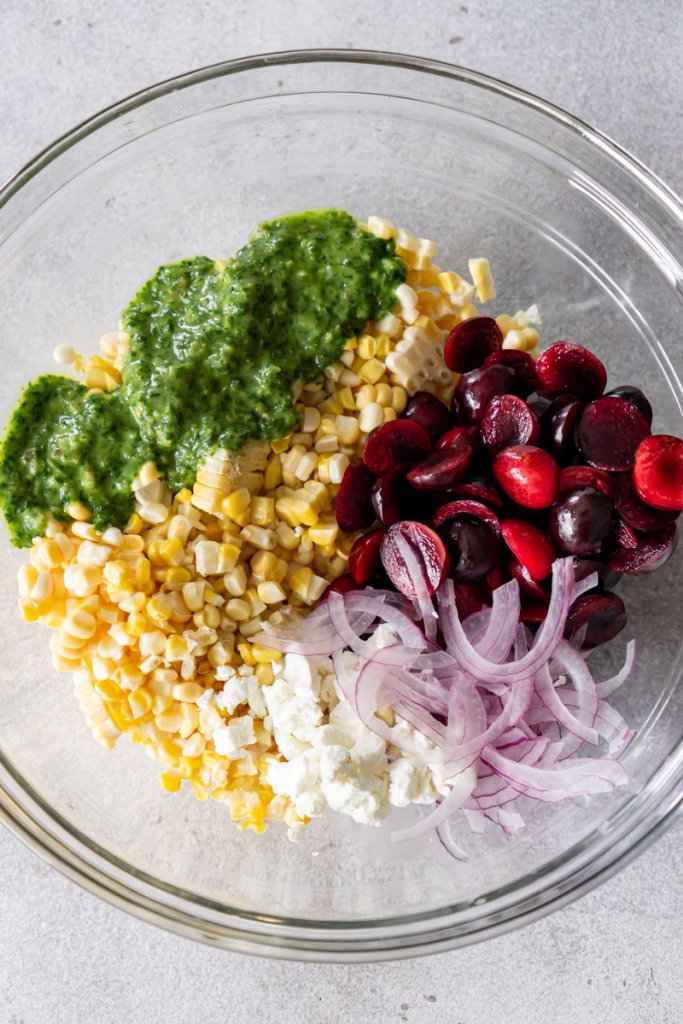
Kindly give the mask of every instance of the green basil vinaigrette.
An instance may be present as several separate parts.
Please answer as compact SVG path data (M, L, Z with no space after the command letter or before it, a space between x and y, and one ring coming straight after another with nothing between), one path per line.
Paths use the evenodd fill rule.
M91 394L76 380L49 374L37 378L26 387L9 423L0 451L0 502L14 545L27 546L46 529L48 515L65 522L67 504L78 501L92 509L94 526L124 525L132 509L131 484L142 463L151 459L162 469L172 490L192 485L201 460L219 447L239 452L249 440L285 437L299 422L292 399L295 382L313 380L340 356L347 339L396 306L395 290L407 274L392 241L379 239L360 228L349 214L335 209L294 214L262 224L236 256L222 265L202 256L162 266L140 290L123 314L123 325L131 340L120 387L110 395Z

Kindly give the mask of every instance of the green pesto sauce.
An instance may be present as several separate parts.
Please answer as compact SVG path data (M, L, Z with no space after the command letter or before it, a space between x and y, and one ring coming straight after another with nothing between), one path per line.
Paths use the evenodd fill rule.
M395 290L407 274L392 241L378 239L357 226L354 218L340 210L302 212L263 224L222 270L204 256L160 267L124 311L123 324L132 339L120 387L110 395L88 395L84 385L57 375L43 375L27 386L10 421L0 452L0 501L14 545L27 546L45 530L48 514L63 522L69 502L78 501L92 509L94 526L123 525L132 509L131 483L141 465L151 458L164 472L171 489L192 485L202 460L218 447L237 452L250 440L284 437L298 425L292 399L295 382L312 380L339 357L347 339L396 306Z

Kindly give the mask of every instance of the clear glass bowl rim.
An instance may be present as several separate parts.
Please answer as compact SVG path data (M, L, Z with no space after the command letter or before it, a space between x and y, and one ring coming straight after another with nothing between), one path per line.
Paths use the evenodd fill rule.
M238 910L185 894L140 873L133 873L82 836L36 794L23 786L9 764L0 757L0 820L22 841L63 874L106 901L142 919L181 935L234 951L304 961L375 961L440 952L489 938L527 924L573 901L618 871L642 851L683 812L683 741L656 774L660 779L658 803L637 816L645 800L639 802L609 841L591 845L593 856L580 862L589 841L577 845L530 879L524 878L506 893L492 894L482 915L475 906L471 918L462 918L462 908L448 906L429 912L376 920L335 922L280 918ZM485 90L539 113L600 151L654 200L660 211L683 236L683 202L656 174L604 134L557 106L505 82L460 66L417 56L371 50L311 49L259 54L209 65L149 86L103 109L52 142L0 188L0 208L59 156L112 121L156 99L200 83L266 67L329 63L362 64L429 74ZM677 278L678 289L683 291L683 270ZM50 818L50 830L42 821Z

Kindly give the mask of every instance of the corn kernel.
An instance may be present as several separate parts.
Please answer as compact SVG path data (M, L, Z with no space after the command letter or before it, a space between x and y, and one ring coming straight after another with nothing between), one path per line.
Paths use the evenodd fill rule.
M360 357L365 360L373 358L377 353L376 338L370 335L363 335L358 340L357 352Z
M89 639L94 635L96 628L96 620L90 613L82 609L78 609L68 613L64 626L66 632L73 637L85 640Z
M251 609L248 602L240 598L233 598L226 603L225 610L228 616L237 622L243 622L248 620L251 615Z
M343 445L353 445L358 441L360 432L359 424L356 417L344 416L337 416L335 420L336 431L339 442Z
M80 502L72 502L67 505L65 509L66 513L71 519L82 522L88 522L91 518L91 511Z
M304 600L308 600L308 595L313 573L309 567L304 567L294 572L289 581L292 592Z
M243 487L232 492L231 494L224 498L221 504L221 509L224 514L230 518L234 518L240 514L245 512L250 508L251 502L251 494L247 488Z
M166 771L161 774L160 778L161 784L163 789L169 792L177 792L181 789L182 780L180 776L171 771Z
M329 470L330 482L334 484L341 484L344 474L350 463L349 457L341 453L338 453L331 456L329 464Z
M256 664L272 664L272 662L281 660L284 655L280 652L257 644L252 644L251 649L252 656Z
M359 369L358 374L364 382L372 385L376 384L384 374L386 365L375 358L373 358L363 363Z
M271 580L267 580L258 584L257 591L259 599L267 605L275 604L286 599L286 594L281 584Z
M195 703L202 695L204 691L204 687L200 684L196 682L184 682L173 685L172 695L175 700L183 702L190 702Z
M111 679L105 678L95 683L94 688L95 692L105 701L109 702L123 699L124 694L123 690Z
M377 402L373 402L364 406L360 413L359 422L359 427L362 432L369 433L384 422L384 409L382 405Z
M251 646L247 643L240 643L238 646L238 652L244 664L253 667L256 663L251 651Z
M247 576L244 566L239 565L225 575L223 582L228 593L235 597L239 597L245 592L247 585Z
M131 713L131 718L136 719L142 717L152 709L153 699L150 693L145 688L139 688L128 695L128 703Z

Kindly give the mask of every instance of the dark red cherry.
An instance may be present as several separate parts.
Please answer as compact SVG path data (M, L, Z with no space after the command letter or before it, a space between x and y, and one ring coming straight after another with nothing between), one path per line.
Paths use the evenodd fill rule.
M457 424L478 424L483 419L487 405L494 396L514 392L515 382L515 373L512 368L501 364L495 364L465 373L459 379L454 392L452 403L452 413Z
M433 442L443 435L451 426L452 421L449 408L434 395L428 392L419 391L410 398L402 417L412 421L423 427Z
M577 427L577 440L581 450L590 464L600 469L612 472L626 471L633 468L636 452L640 444L650 433L650 426L635 405L623 398L617 397L602 397L587 405L582 414Z
M490 454L494 455L511 445L535 444L540 436L540 424L538 418L522 398L511 394L505 394L492 397L488 404L481 425L481 432L484 443Z
M407 477L412 467L410 463L399 463L388 470L374 482L371 496L375 515L377 519L383 526L387 527L402 520L418 518L419 509L415 492L407 481Z
M588 487L572 491L562 496L550 511L548 519L549 532L557 548L564 554L587 558L603 556L608 547L614 532L616 521L613 502L602 492Z
M363 453L363 460L367 468L376 475L382 474L400 462L418 462L430 452L432 445L429 435L421 425L408 419L398 419L386 423L373 430L366 441Z
M649 424L652 425L653 415L652 407L648 399L640 389L634 386L627 385L615 388L606 393L605 397L620 397L625 399L635 405Z
M559 484L559 467L553 458L542 449L529 445L520 445L507 448L498 454L493 461L493 474L497 483L513 501L522 506L534 509L546 508L552 504L557 496Z
M465 475L472 457L472 448L464 445L460 445L433 452L409 471L407 475L408 482L418 491L432 491L447 490L459 482Z
M670 435L652 435L641 442L636 452L633 478L636 491L644 502L656 509L679 512L683 509L683 440Z
M446 342L444 352L444 360L448 368L457 373L465 373L481 366L487 356L502 349L503 335L495 320L484 315L463 321L452 330Z
M349 573L355 584L364 585L376 582L381 574L382 566L380 554L381 544L386 531L382 529L377 529L358 538L354 543L349 554L348 565Z
M341 529L347 532L354 532L370 525L375 519L371 495L374 478L372 473L361 462L354 462L349 465L345 471L335 503L335 512L337 521Z
M603 393L607 377L604 365L594 354L580 345L567 341L561 341L552 345L539 356L536 363L536 372L543 388L551 393L566 392L588 400L598 397Z
M484 360L483 367L499 363L511 367L515 372L515 394L525 398L537 389L539 385L535 361L527 352L512 349L508 350L503 349L490 355Z
M499 543L496 534L485 522L478 518L461 516L448 521L440 531L450 555L452 578L462 582L469 582L482 579L497 562L499 555Z
M389 527L382 541L381 550L381 557L386 573L396 589L412 600L416 599L418 582L415 577L415 562L430 594L434 593L449 573L449 555L440 537L428 527L418 522L404 521Z
M620 597L608 591L593 591L579 597L570 608L565 628L565 637L571 639L582 636L582 648L591 649L608 642L618 635L626 625L627 617L625 606Z

